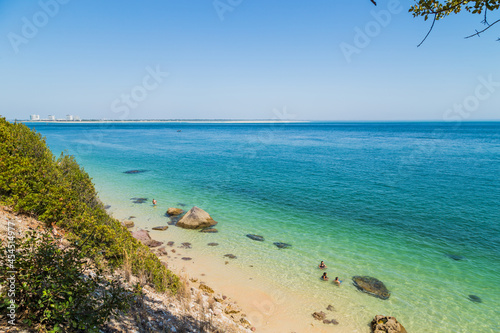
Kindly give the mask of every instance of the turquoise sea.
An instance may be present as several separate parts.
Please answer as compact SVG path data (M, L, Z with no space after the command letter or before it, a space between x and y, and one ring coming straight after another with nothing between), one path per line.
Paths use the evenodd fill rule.
M500 332L500 123L298 123L276 124L192 123L26 123L43 135L56 156L63 151L73 155L91 176L104 202L127 209L155 224L167 220L163 210L154 210L149 203L153 197L166 208L183 202L187 208L195 205L207 211L218 221L219 234L206 235L190 231L194 243L215 238L223 248L209 248L214 257L231 248L242 265L260 265L259 274L268 279L279 280L283 288L342 305L337 320L355 322L353 332L368 332L367 321L376 314L395 315L410 332ZM357 291L351 283L351 276L368 275L382 280L391 292L390 300L380 300ZM336 289L319 281L320 272L316 267L320 260L325 260L331 278L339 276L344 284ZM245 237L249 233L261 235L267 239L261 243ZM148 197L148 203L140 205L130 202L133 197ZM292 248L279 250L272 242L287 242ZM133 169L146 171L136 174L123 173Z

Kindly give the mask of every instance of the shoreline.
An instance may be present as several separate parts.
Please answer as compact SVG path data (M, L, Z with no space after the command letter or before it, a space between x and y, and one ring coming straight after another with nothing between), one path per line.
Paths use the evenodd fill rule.
M328 302L322 294L305 292L299 287L295 290L260 274L258 264L248 264L247 258L228 259L223 256L227 249L221 244L214 247L206 245L214 241L213 234L203 234L196 230L189 230L170 225L166 231L151 230L154 226L148 217L138 215L132 220L135 225L129 231L144 230L149 231L151 238L164 243L152 251L164 246L169 255L158 257L167 263L169 269L179 276L184 275L204 283L220 293L229 297L242 308L252 326L259 332L271 333L280 332L303 332L307 333L348 332L371 333L367 325L376 314L364 315L360 317L355 305L343 306L350 301L348 297L348 285L341 289L331 284L333 280L327 284L321 283L321 287L341 294L342 305L336 297ZM120 221L126 220L135 207L122 207L116 201L108 213ZM313 318L312 313L321 311L325 312L328 320L336 320L338 325L326 324ZM242 245L234 242L231 246L235 255L240 256ZM187 241L191 242L191 249L179 245ZM168 242L174 242L173 246L167 246ZM192 258L185 261L181 258ZM318 268L318 278L321 273ZM165 217L165 224L169 221ZM327 310L331 306L334 310Z

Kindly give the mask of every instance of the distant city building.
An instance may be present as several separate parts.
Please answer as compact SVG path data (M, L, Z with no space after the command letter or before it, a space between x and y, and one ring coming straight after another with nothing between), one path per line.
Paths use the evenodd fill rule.
M66 115L66 120L69 121L73 121L74 119L73 115Z
M55 121L56 119L54 115L48 115L48 120L51 121Z
M74 120L77 121L81 121L80 117L78 116L74 116Z
M40 116L35 114L31 115L30 116L30 120L33 121L38 121L40 120Z

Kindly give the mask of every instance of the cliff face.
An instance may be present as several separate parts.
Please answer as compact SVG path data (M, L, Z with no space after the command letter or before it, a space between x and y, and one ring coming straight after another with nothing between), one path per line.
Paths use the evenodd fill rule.
M196 280L182 276L180 291L175 295L157 292L146 284L142 286L140 292L132 299L130 311L111 318L99 331L103 332L180 332L184 331L195 332L251 332L251 325L238 308L235 303L204 285L200 285ZM67 246L70 242L64 238L64 230L56 227L46 228L44 223L26 215L13 213L9 207L0 206L0 241L5 245L8 236L13 234L18 238L22 238L27 232L32 231L39 233L49 233L63 246ZM113 274L114 278L119 278L125 288L132 291L141 280L123 269L117 269ZM9 324L5 313L0 313L0 332L30 332L34 327L24 327L17 321L15 327Z

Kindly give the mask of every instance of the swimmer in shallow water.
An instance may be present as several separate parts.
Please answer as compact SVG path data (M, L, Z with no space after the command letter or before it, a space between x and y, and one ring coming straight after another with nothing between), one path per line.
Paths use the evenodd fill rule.
M322 269L326 269L326 264L325 266L324 261L321 261L319 265L319 268Z
M327 277L327 273L325 271L321 277L322 280L327 281L330 279Z
M335 278L334 283L336 283L339 287L342 281L338 279L340 278L336 277Z
M152 202L155 207L157 203L157 200L155 199L153 199Z

